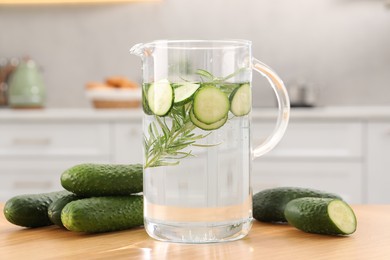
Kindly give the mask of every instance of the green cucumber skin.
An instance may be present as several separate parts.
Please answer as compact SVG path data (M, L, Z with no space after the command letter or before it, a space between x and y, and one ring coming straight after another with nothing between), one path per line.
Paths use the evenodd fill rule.
M70 202L63 209L61 215L62 223L64 224L65 228L71 231L91 233L96 233L123 230L143 225L143 196L137 195L131 195L129 196L103 197L97 197L87 198Z
M79 164L65 171L61 176L61 183L64 188L80 196L88 197L97 196L114 196L129 195L135 193L143 192L143 168L141 164L133 164L129 165L121 164L91 164Z
M69 203L76 200L82 199L83 198L72 193L70 194L62 197L56 200L55 200L49 205L48 210L48 215L51 222L56 225L60 227L64 228L64 226L61 220L61 213L63 208Z
M290 201L294 199L305 197L310 197L331 198L338 199L342 200L341 197L335 194L313 189L304 188L296 187L280 187L276 188L268 189L256 193L253 197L253 217L257 220L265 222L288 222L284 215L284 211L286 204Z
M335 200L330 198L313 198L308 197L291 200L286 206L284 213L287 220L289 224L304 232L320 234L333 235L349 235L342 231L334 224L329 216L328 211L328 206L331 202Z
M54 192L37 194L30 194L20 195L13 197L6 202L3 212L5 217L9 222L19 226L28 227L32 228L37 227L48 226L53 224L50 219L48 215L48 208L51 203L56 200L62 197L67 196L72 193L66 191L58 191Z

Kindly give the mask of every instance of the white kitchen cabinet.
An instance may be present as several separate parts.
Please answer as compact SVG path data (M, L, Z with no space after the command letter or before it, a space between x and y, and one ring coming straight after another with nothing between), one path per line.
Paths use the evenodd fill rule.
M390 129L390 122L372 122L368 124L367 134L368 132L367 145L367 166L368 170L367 181L367 202L374 204L390 204Z
M309 122L303 121L294 121L289 124L287 132L277 147L269 153L254 161L252 182L254 192L267 188L282 186L295 186L311 188L323 190L339 194L347 201L353 203L360 203L364 202L363 191L363 124L358 122L333 122L313 121ZM253 134L254 144L261 143L265 136L271 132L273 125L269 123L263 123L255 121L253 125Z
M24 194L30 194L56 191L62 189L60 181L61 174L67 169L77 164L84 163L83 157L78 160L49 160L44 158L37 160L8 160L4 162L1 162L0 171L1 171L0 176L1 181L0 184L0 201L4 201L13 196ZM94 161L97 162L109 162L107 161Z
M362 164L358 162L353 162L333 161L329 162L316 160L282 161L282 159L278 161L267 161L256 163L256 170L253 175L253 192L255 193L263 189L286 186L300 187L317 189L335 193L341 195L348 203L362 203L364 199L362 190L363 184L363 179Z
M390 192L387 187L390 182L390 161L388 156L390 152L390 108L315 108L311 109L292 109L291 118L286 134L278 146L269 153L254 161L252 169L252 181L254 192L267 188L282 186L298 186L314 188L338 193L351 203L390 203ZM0 110L0 201L4 201L11 196L19 194L44 192L60 189L59 177L64 170L76 164L89 162L104 163L138 163L142 161L142 110L125 110L49 109L32 111L10 110ZM273 130L275 117L273 111L269 113L260 109L252 112L252 146L261 143Z
M116 123L112 125L113 129L113 163L142 163L142 129L141 120L135 122L129 123Z
M53 123L33 123L18 123L2 124L0 128L0 201L4 201L11 197L19 194L49 192L61 189L60 181L60 177L63 171L77 164L91 162L97 162L106 163L110 162L111 153L110 144L110 138L111 132L110 125L106 123L76 123L72 122L62 123L57 122Z
M20 159L25 158L29 159L34 158L41 158L49 160L60 158L60 159L81 158L92 160L107 160L110 154L110 141L109 137L110 133L110 128L108 124L100 123L93 124L81 123L14 123L12 124L2 124L0 130L0 159L16 158Z
M288 126L287 130L281 141L274 150L262 157L268 159L275 158L296 159L303 158L342 159L344 160L353 159L361 160L363 146L362 141L363 127L362 123L350 122L351 123L314 121L308 122L293 121L293 119ZM252 127L253 145L260 144L271 131L274 125L270 123L264 123L255 120Z

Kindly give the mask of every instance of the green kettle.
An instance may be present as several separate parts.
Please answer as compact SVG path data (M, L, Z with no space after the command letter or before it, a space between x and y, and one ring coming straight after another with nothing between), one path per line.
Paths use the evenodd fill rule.
M45 88L42 76L38 67L36 63L31 59L22 59L19 64L15 70L11 75L9 83L8 96L8 102L10 107L17 108L40 108L44 107L45 99Z

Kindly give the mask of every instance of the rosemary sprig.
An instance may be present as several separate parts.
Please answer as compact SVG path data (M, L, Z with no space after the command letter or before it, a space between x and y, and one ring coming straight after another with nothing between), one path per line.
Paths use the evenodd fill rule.
M245 71L248 68L243 67L230 74L225 77L216 77L209 72L205 70L199 69L196 72L197 75L200 76L202 82L209 84L212 84L219 88L225 93L228 95L236 88L237 88L237 83L229 83L228 80Z
M249 68L243 67L241 68L240 68L234 72L224 77L216 77L209 72L205 70L201 69L197 69L196 74L200 76L202 80L212 84L225 83L228 79L232 78L248 69Z
M150 123L148 130L148 137L144 135L145 164L144 168L152 167L177 165L181 159L191 156L193 156L192 151L183 151L183 149L195 144L197 140L204 138L208 135L200 134L197 135L192 132L196 127L190 120L188 108L183 106L179 107L173 107L172 110L168 116L170 122L167 122L167 117L161 117L155 116L155 122Z

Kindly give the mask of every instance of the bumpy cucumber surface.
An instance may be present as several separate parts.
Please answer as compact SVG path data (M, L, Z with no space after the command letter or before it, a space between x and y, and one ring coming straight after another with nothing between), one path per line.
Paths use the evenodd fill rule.
M55 192L46 193L38 194L31 194L21 195L13 197L7 201L4 207L4 215L7 220L13 224L25 227L38 227L51 225L53 224L50 219L48 215L48 208L51 203L56 200L62 197L67 196L72 193L66 191L59 191Z
M357 225L356 217L351 207L343 201L337 199L323 198L317 198L307 197L291 200L286 206L284 213L289 224L305 232L332 235L348 235L355 232Z
M268 222L287 222L287 221L284 215L284 211L286 204L290 201L294 199L305 197L333 198L342 200L341 197L335 194L313 189L302 188L298 187L280 187L276 188L268 189L256 193L253 197L253 217L259 221Z
M56 225L62 227L64 227L62 222L61 219L61 212L62 210L69 202L77 200L83 198L72 193L70 194L62 197L58 199L53 201L49 206L48 209L48 216L51 222Z
M80 196L88 197L97 196L112 196L129 195L135 193L143 192L143 168L141 164L123 165L125 164L81 164L70 168L64 172L61 177L61 183L64 188Z
M128 229L143 225L143 197L138 195L132 195L128 196L102 197L85 198L68 203L63 209L61 215L62 223L64 224L65 228L71 231L93 233L114 231Z

